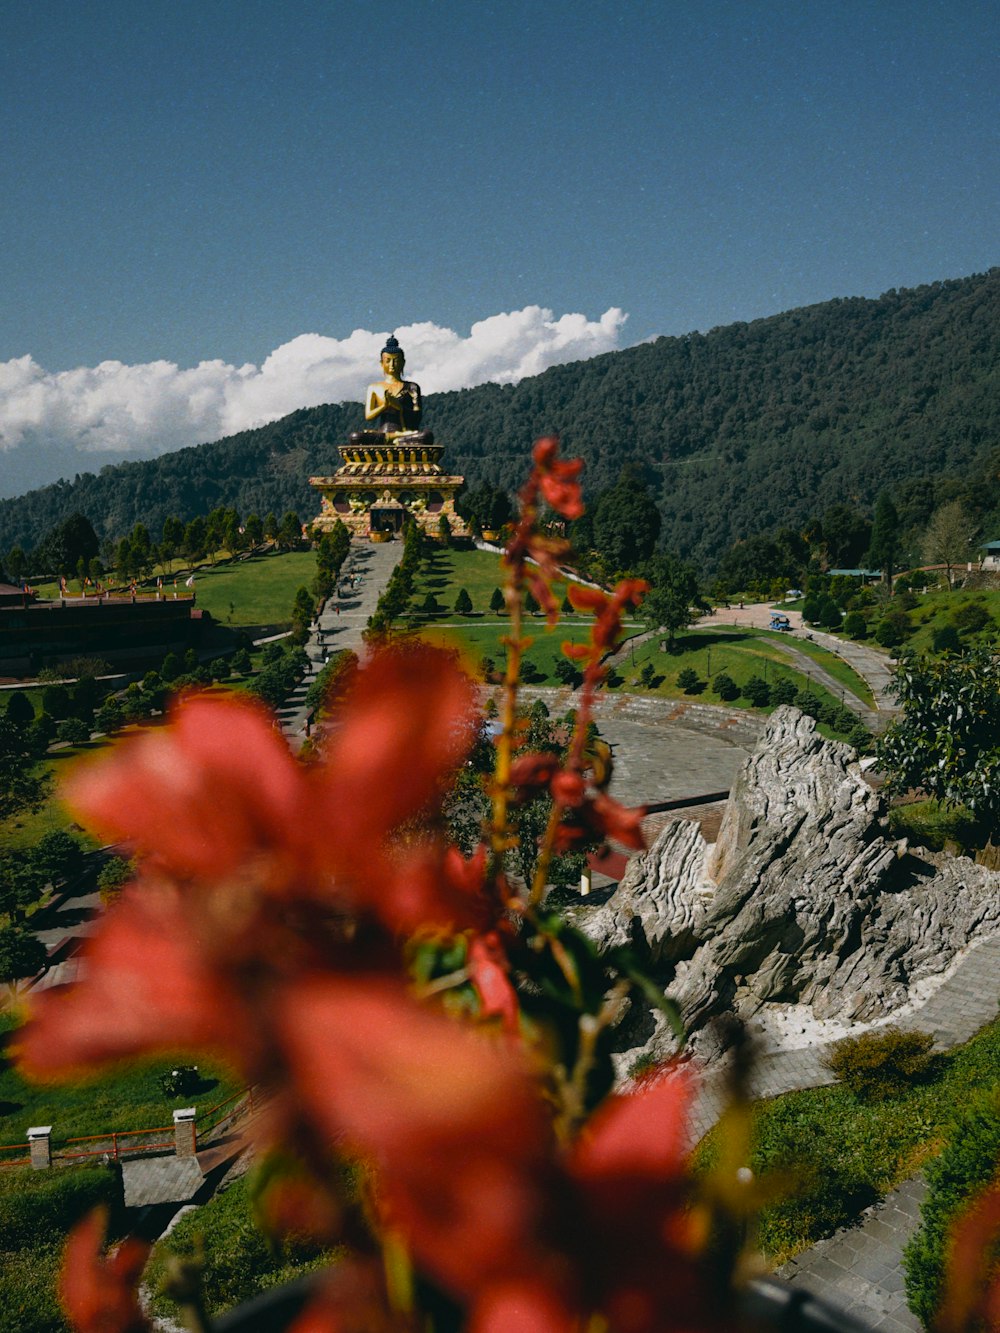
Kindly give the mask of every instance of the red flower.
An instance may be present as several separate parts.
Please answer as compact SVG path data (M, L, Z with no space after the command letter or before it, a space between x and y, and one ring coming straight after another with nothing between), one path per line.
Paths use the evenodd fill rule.
M134 1239L123 1241L110 1257L105 1258L103 1248L107 1222L106 1209L98 1208L85 1217L71 1232L65 1249L60 1279L60 1296L64 1307L78 1333L147 1333L152 1327L140 1308L137 1295L138 1283L150 1251L150 1245Z
M555 437L546 437L535 443L533 457L541 491L547 503L564 517L571 520L579 517L585 511L578 479L583 467L582 459L561 460L557 457L559 440Z
M459 669L451 653L419 643L402 648L382 648L358 674L339 716L339 724L326 745L318 783L320 835L324 841L340 841L340 852L364 861L370 851L370 839L383 840L387 832L442 797L444 780L451 775L471 745L476 697L473 681Z
M159 1049L213 1049L233 1056L253 1045L253 1031L240 996L214 966L212 952L202 937L207 925L186 911L181 893L169 886L148 884L129 888L85 946L81 956L87 973L74 985L41 992L32 999L32 1017L18 1035L18 1057L28 1073L36 1077L67 1076L83 1068Z
M70 794L76 808L107 836L128 841L146 857L140 883L107 915L83 953L88 973L75 987L37 995L23 1045L25 1061L38 1073L50 1074L151 1049L207 1046L225 1052L249 1073L261 1060L259 1007L267 1007L271 989L302 968L385 966L388 935L370 930L375 917L392 931L411 931L423 924L490 927L498 914L483 893L484 863L469 866L437 849L432 880L422 852L401 851L388 840L393 828L432 806L468 742L473 688L449 654L422 646L404 653L385 650L358 676L324 763L307 769L296 762L262 710L247 702L194 698L176 709L169 726L120 747L75 775ZM368 935L357 931L348 951L330 916L347 912L367 917Z
M171 712L171 725L122 742L111 752L78 766L66 786L66 799L84 821L108 841L125 841L176 878L220 881L252 863L257 878L273 888L301 874L311 830L312 813L304 770L296 763L267 711L245 699L196 696L181 701Z
M452 1291L468 1299L483 1282L531 1263L530 1236L537 1230L538 1184L548 1143L547 1120L515 1046L486 1038L410 1000L400 986L390 982L362 984L330 977L289 989L277 1015L299 1095L309 1115L328 1136L343 1135L349 1148L373 1159L381 1168L380 1195L389 1224L403 1234L416 1259Z
M516 1036L519 1026L519 1007L516 992L510 980L508 960L496 931L485 935L472 937L469 947L469 975L480 996L481 1006L480 1013L483 1018L500 1017L504 1030Z
M622 620L625 609L629 606L638 606L650 586L644 579L621 580L609 595L599 590L576 584L570 584L567 591L569 599L575 609L595 614L595 621L591 633L591 654L597 658L617 646L624 631ZM571 656L578 657L583 655L575 652Z

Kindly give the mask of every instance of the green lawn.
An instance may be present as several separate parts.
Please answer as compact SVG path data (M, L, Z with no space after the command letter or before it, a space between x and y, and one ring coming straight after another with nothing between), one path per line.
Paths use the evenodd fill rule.
M799 690L805 688L824 703L841 702L820 686L810 681L794 668L786 657L768 641L771 637L735 626L731 631L690 630L677 636L675 653L662 652L659 637L648 640L631 650L616 670L620 688L638 690L668 698L685 698L713 704L724 703L726 707L750 708L748 701L742 698L727 702L719 699L710 682L723 672L741 686L752 676L760 676L771 686L780 678L790 679ZM677 684L677 675L686 668L693 669L708 686L700 693L688 696ZM638 676L647 662L654 667L653 684L644 691Z
M201 567L195 574L195 591L198 605L208 610L218 622L236 627L264 625L287 628L291 623L291 611L296 592L300 586L309 587L316 573L316 556L313 550L256 556L236 563Z
M490 658L497 669L503 669L507 647L500 641L510 632L507 617L489 614L481 618L470 617L466 622L452 616L443 616L439 625L425 620L420 622L420 636L432 642L444 643L459 648L474 672L483 658ZM554 686L562 684L554 674L556 663L563 658L560 645L565 641L582 642L588 639L590 622L577 617L562 619L553 631L549 630L543 616L531 618L524 631L532 643L525 655L525 662L531 664L524 683ZM637 632L640 627L635 624L632 631Z
M934 632L948 624L957 611L971 602L981 603L993 622L974 635L960 630L960 638L963 644L973 645L994 643L1000 623L1000 590L965 591L961 590L952 592L944 588L938 588L918 596L918 605L908 613L911 623L916 627L914 632L906 641L906 648L920 654L931 653Z
M468 590L475 611L492 615L488 610L490 599L495 589L503 586L504 576L499 557L489 552L448 548L433 550L420 569L415 582L414 607L420 607L428 592L433 592L439 603L450 611L460 588Z
M963 1113L975 1095L995 1089L1000 1083L1000 1023L997 1019L969 1042L937 1060L934 1077L893 1098L874 1102L863 1101L841 1085L796 1091L755 1105L751 1165L756 1175L773 1175L781 1184L781 1199L763 1210L759 1227L759 1241L768 1258L776 1264L855 1219L865 1206L903 1182L945 1141L955 1120ZM698 1163L708 1167L718 1156L720 1127L709 1134L697 1152Z
M749 633L763 641L769 640L785 642L814 661L847 690L869 707L874 709L874 697L867 683L854 671L852 667L835 653L814 642L797 635L793 637L784 634L763 630L748 630Z
M34 1084L22 1078L5 1050L0 1057L0 1145L23 1143L28 1125L53 1125L53 1148L66 1139L126 1130L170 1126L175 1108L193 1105L206 1112L240 1089L243 1085L220 1066L198 1060L202 1083L197 1091L169 1099L159 1086L158 1077L179 1063L191 1063L190 1056L163 1054L151 1059L131 1063L92 1079L56 1084ZM17 1024L11 1013L0 1014L0 1033L9 1033ZM12 1156L3 1152L0 1160Z
M59 783L74 758L86 753L91 753L108 743L104 741L95 741L82 746L68 747L53 752L38 765L38 772L51 776L50 794L38 811L23 810L12 816L0 821L0 842L5 848L18 849L33 846L48 832L71 829L78 834L71 814L58 798ZM98 845L84 836L81 840L89 846Z
M309 587L316 573L316 556L313 550L278 553L269 552L233 562L229 561L215 565L206 562L194 568L194 589L198 605L208 610L217 621L234 627L259 625L290 626L292 605L297 588L304 585ZM191 590L185 587L186 569L183 574L162 572L167 595L172 595L175 576L180 594L189 594ZM35 584L41 596L52 598L59 596L58 583ZM148 581L143 591L151 592ZM69 587L75 589L75 580Z

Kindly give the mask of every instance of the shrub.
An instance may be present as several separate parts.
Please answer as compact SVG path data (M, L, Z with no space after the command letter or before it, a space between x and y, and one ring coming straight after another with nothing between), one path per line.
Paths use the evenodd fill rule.
M69 691L65 685L59 684L52 684L47 686L43 692L42 701L43 711L58 720L66 717L69 711L70 699Z
M655 675L655 668L651 662L647 661L643 666L640 673L640 681L645 688L651 688Z
M958 630L953 624L947 624L934 630L932 637L932 649L933 653L954 652L960 651L961 645Z
M90 729L87 724L78 718L70 717L58 723L56 734L57 740L73 745L85 744L90 738Z
M51 883L58 883L72 877L81 867L83 860L82 846L77 839L64 830L54 830L44 835L32 850L32 861Z
M700 692L704 687L704 683L693 668L687 667L678 674L676 682L678 687L686 693L691 694Z
M883 1100L904 1092L928 1073L933 1059L933 1034L921 1031L905 1031L894 1026L883 1029L871 1031L839 1041L826 1058L827 1067L857 1096L869 1100Z
M131 881L135 874L135 862L121 857L111 856L102 868L97 877L97 885L102 902L107 906L118 898L124 886Z
M823 596L820 600L816 619L818 624L829 629L838 629L842 622L841 612L835 601L830 596Z
M872 742L872 735L861 721L855 720L852 726L846 730L846 741L860 754L867 754L870 750Z
M994 1093L973 1105L959 1120L948 1143L940 1155L927 1166L928 1193L922 1206L920 1228L906 1246L903 1257L908 1305L925 1326L929 1326L940 1301L950 1229L953 1223L974 1196L993 1180L1000 1151L1000 1100Z
M55 736L56 724L53 718L46 713L42 713L28 726L28 740L33 753L43 756Z
M160 673L163 680L169 682L174 680L182 671L182 664L180 659L176 652L171 651L167 653L161 666Z
M952 617L952 621L955 627L964 633L972 634L980 631L993 622L984 605L976 600L964 604L955 610Z
M771 694L770 687L764 679L759 676L755 675L749 678L742 687L742 695L756 708L764 708L769 705Z
M955 844L962 850L973 848L982 840L984 832L970 811L962 806L946 804L932 799L895 807L889 811L888 821L890 829L896 837L905 837L913 844L941 852L949 842Z
M868 633L868 625L864 616L860 611L852 610L844 618L842 628L845 635L854 640L864 639Z
M904 611L894 609L887 612L881 619L876 627L875 634L876 641L882 646L888 648L896 647L902 643L910 632L912 627L908 617Z
M554 674L561 683L567 686L575 686L580 678L578 670L570 660L565 658L561 658L557 660L554 669Z
M807 686L796 691L794 703L801 711L811 717L816 718L820 710L820 705L817 697Z
M797 689L795 683L790 677L782 676L777 679L771 687L771 700L777 705L787 705L796 703Z
M422 614L427 615L434 615L439 613L441 609L433 592L428 592L420 608Z
M7 702L6 715L12 722L22 726L30 724L35 718L34 708L27 696L20 690L15 690L9 696Z
M197 1066L187 1065L181 1065L159 1076L160 1087L166 1097L171 1098L190 1095L197 1090L200 1084L200 1078Z
M95 717L95 728L99 731L105 733L111 733L123 724L124 718L124 710L119 700L113 696L109 696L104 702Z
M717 697L724 701L733 701L740 695L740 688L727 673L721 672L713 679L712 687Z

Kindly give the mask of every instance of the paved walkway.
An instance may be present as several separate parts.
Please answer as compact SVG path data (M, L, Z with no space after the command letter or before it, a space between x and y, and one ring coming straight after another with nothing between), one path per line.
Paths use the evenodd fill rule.
M905 1305L902 1250L919 1223L919 1205L926 1190L921 1175L904 1183L880 1204L866 1211L857 1225L837 1232L781 1268L777 1275L874 1328L915 1333L922 1327ZM966 1042L997 1015L1000 1004L1000 935L972 945L959 956L929 999L894 1021L900 1028L932 1031L941 1050ZM758 1099L834 1081L822 1059L833 1043L824 1041L797 1049L765 1051L757 1061L750 1093ZM704 1079L692 1111L693 1138L699 1139L717 1120L725 1101L725 1074L721 1070Z
M922 1323L907 1309L904 1276L900 1261L902 1249L919 1224L919 1209L927 1190L922 1176L907 1181L878 1205L867 1210L858 1226L837 1233L779 1269L776 1275L873 1329L885 1330L889 1333L921 1333Z
M331 654L347 649L360 654L365 650L362 635L393 570L403 555L403 542L365 543L353 541L341 572L338 592L329 598L316 622L305 647L310 660L309 670L278 711L283 731L297 747L305 738L309 710L305 702L308 689Z
M838 637L816 629L805 630L800 611L788 610L781 613L787 615L792 628L788 642L793 643L796 637L811 637L813 641L835 653L851 666L866 682L872 690L878 712L895 712L895 702L888 690L893 666L892 659L864 644ZM768 629L772 608L772 603L756 603L737 608L717 609L697 622L696 628L724 628L739 625ZM838 694L842 687L837 683L835 689Z

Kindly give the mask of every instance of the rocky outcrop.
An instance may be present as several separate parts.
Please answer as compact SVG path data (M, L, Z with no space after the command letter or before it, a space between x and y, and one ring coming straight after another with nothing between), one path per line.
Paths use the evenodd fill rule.
M789 707L777 710L733 789L715 847L705 845L695 824L668 824L649 851L632 858L618 889L605 903L581 913L577 922L602 946L631 941L662 976L691 1030L728 1011L746 1019L769 1002L808 1003L817 1017L853 1022L882 1018L907 1000L914 984L943 972L958 952L984 933L1000 933L1000 876L962 857L936 864L885 836L880 798L867 784L851 747L821 738L812 720ZM635 1033L644 1027L634 1013L622 1033Z

